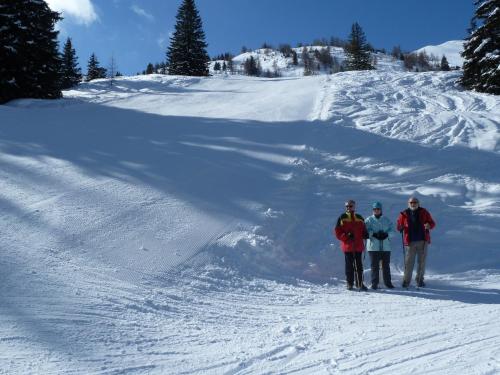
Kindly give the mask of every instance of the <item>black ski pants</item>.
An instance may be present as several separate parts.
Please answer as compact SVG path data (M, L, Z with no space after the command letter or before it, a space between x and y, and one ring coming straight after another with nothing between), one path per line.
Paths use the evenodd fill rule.
M352 253L354 252L344 252L345 258L345 268L346 278L347 284L352 285L356 284L356 287L360 287L363 282L363 270L362 253L358 252ZM356 275L356 281L355 278L355 273Z
M387 286L392 284L391 280L390 267L390 257L391 251L369 251L371 262L371 281L372 285L378 286L379 280L379 274L380 262L382 262L382 269L384 284Z

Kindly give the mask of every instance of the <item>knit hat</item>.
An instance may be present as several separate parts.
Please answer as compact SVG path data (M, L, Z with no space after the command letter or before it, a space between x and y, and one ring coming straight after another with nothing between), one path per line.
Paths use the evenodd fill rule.
M379 202L377 201L372 204L372 209L382 209L382 204Z

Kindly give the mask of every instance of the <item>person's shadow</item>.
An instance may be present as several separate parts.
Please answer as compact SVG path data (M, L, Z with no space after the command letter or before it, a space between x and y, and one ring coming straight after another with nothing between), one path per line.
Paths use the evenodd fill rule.
M411 297L435 300L447 300L471 304L500 304L500 290L496 289L486 289L469 286L452 285L446 282L438 280L430 280L424 288L417 288L412 284L408 290L404 289L398 286L390 292L392 293Z

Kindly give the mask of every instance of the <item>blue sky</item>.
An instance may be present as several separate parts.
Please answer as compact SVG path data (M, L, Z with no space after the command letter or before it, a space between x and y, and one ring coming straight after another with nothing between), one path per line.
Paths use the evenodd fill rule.
M437 44L450 40L464 39L474 9L472 0L196 0L197 5L203 20L210 56L225 52L239 53L242 46L257 48L264 42L274 44L289 43L293 46L300 42L307 43L317 38L335 36L346 39L352 23L356 21L362 26L370 43L375 47L390 50L398 43L404 50L411 51L426 45ZM62 12L65 18L59 25L61 41L71 37L80 60L80 65L85 72L89 55L94 51L102 66L107 66L113 54L121 73L132 74L143 70L148 62L164 61L170 33L174 30L176 12L181 0L46 0L52 8Z

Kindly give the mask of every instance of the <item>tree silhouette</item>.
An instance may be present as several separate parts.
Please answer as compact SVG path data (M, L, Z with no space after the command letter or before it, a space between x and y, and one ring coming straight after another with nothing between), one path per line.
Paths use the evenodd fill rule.
M167 53L167 58L169 65L168 73L172 75L208 76L208 67L209 57L206 51L205 35L202 26L202 21L196 8L194 0L184 0L179 9L176 18L175 30L171 39L171 43Z

